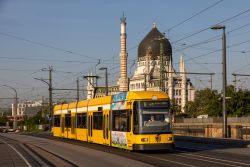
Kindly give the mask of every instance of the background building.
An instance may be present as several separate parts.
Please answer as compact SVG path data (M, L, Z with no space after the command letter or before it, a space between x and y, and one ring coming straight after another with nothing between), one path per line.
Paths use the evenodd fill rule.
M126 40L126 18L123 16L121 19L120 49L120 77L117 85L109 87L109 94L115 94L119 92L130 90L131 91L164 91L169 94L170 99L172 99L181 107L181 111L185 113L185 106L188 100L189 102L194 100L195 89L190 80L185 73L185 66L184 59L181 55L179 66L179 73L174 68L172 62L172 47L168 39L157 29L156 24L153 24L153 28L151 30L144 38L139 44L138 51L137 66L133 74L128 81L127 76L127 63ZM105 96L105 87L97 87L95 78L89 78L87 87L88 93L87 99Z
M28 100L20 102L17 105L17 118L21 118L20 119L26 116L29 117L31 117L37 114L38 111L42 111L44 108L44 110L47 109L48 105L48 102L42 99L43 100L32 101L28 101ZM12 104L12 118L14 115L14 104Z

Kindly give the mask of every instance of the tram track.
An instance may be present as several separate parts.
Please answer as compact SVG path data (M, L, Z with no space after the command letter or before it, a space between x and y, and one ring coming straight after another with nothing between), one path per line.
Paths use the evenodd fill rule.
M216 153L210 151L212 150L201 150L203 149L198 150L193 148L187 148L177 147L173 150L159 151L134 152L126 151L119 149L111 147L100 145L87 143L85 142L68 139L58 138L48 135L31 135L58 141L60 141L85 147L105 152L122 156L156 166L185 166L187 167L206 166L210 167L213 166L243 167L250 167L250 161L245 156L246 160L240 160L235 157L232 158L233 155L222 153Z
M34 144L27 142L21 142L15 139L10 138L5 136L1 136L0 134L0 141L5 140L4 144L5 143L9 145L16 150L26 163L28 167L34 166L38 167L39 166L43 167L46 166L51 167L62 166L73 167L77 167L78 165L73 163L69 161L63 157L45 149Z

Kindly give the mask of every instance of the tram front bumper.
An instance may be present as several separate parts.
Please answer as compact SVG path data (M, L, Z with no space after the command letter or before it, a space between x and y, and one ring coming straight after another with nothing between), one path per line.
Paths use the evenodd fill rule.
M161 144L157 143L159 144L133 144L133 150L162 150L173 149L174 147L174 143L159 143Z

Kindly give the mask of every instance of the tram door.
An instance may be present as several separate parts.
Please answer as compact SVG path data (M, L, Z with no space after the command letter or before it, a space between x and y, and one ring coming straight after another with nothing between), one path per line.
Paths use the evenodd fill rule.
M68 138L72 135L70 135L71 131L71 114L65 114L65 126L64 137Z
M108 145L110 144L110 140L108 139L110 139L109 132L109 111L104 111L103 114L103 140L104 138L103 142L104 140L103 144Z
M88 142L93 142L93 137L92 139L93 133L93 113L90 113L89 111L88 115L88 119L87 130L88 138Z
M64 137L64 132L65 122L65 118L63 114L61 117L61 137Z

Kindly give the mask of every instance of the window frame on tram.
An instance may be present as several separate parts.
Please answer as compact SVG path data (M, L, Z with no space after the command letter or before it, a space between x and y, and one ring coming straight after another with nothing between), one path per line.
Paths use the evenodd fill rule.
M130 110L113 110L112 113L112 125L111 130L113 131L130 132L131 130L131 121L132 111Z
M170 118L170 102L169 100L151 101L143 100L141 101L134 101L133 104L133 133L136 134L150 134L154 133L158 134L167 133L171 133L170 124L170 123L165 121L167 117L169 120ZM149 119L152 115L153 116L159 119L161 120L156 120L155 122ZM165 103L165 106L161 105ZM154 105L156 104L161 104L159 105ZM149 130L152 129L151 131Z
M93 129L98 130L102 130L103 128L103 112L93 112Z
M80 128L87 128L87 113L78 113L76 114L77 122L77 126L75 127Z
M70 128L71 126L71 114L65 114L65 126L66 128Z
M60 127L61 119L61 115L54 115L54 127Z

